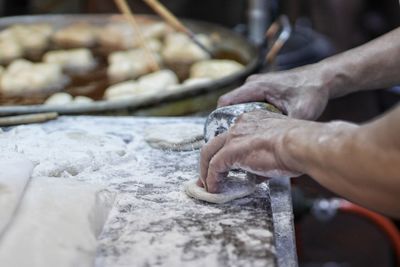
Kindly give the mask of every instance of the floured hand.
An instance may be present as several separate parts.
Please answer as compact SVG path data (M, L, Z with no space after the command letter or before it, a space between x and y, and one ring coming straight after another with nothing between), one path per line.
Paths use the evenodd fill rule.
M265 111L257 111L241 115L233 126L226 132L216 137L204 146L201 151L200 168L200 178L196 185L202 186L207 185L208 192L213 193L221 192L221 188L228 173L232 169L239 168L264 177L300 176L301 172L292 162L283 149L285 142L286 133L296 128L315 124L312 122L289 119L282 115Z
M327 83L323 78L323 73L320 66L309 65L304 67L287 71L272 73L253 75L248 78L245 84L238 88L220 97L218 103L218 107L248 102L265 101L272 104L290 117L300 119L317 119L324 109L329 99L329 92Z

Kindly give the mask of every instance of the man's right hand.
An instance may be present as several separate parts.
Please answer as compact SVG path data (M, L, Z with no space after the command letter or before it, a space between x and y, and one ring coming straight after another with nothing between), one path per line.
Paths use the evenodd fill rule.
M317 64L286 71L255 75L250 76L244 85L220 97L218 103L218 107L248 102L265 101L275 106L285 114L292 118L312 120L317 119L325 108L329 99L329 90L323 79L322 69Z
M318 63L287 71L256 75L251 76L244 85L223 96L219 100L218 106L223 106L256 101L265 101L274 105L291 118L314 120L318 118L326 106L328 99L342 96L354 92L389 87L400 84L400 63L398 59L400 55L399 43L400 37L400 27L364 45L326 59Z

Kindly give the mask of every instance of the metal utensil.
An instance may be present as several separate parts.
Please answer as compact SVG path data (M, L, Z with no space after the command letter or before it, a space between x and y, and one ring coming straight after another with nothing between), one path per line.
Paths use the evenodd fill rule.
M145 4L146 3L159 15L171 26L176 30L185 34L197 45L203 50L208 53L211 57L214 57L212 51L206 47L199 41L194 33L181 22L180 21L176 16L157 0L144 0Z

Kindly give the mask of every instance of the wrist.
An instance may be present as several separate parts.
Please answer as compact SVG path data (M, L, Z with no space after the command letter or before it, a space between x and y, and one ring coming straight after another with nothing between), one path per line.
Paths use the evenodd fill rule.
M350 83L350 78L348 74L350 72L344 71L344 66L338 66L337 62L335 62L334 58L328 58L316 64L316 72L319 78L322 87L326 92L329 98L330 99L342 96L348 93L347 91L350 87L351 81Z
M321 74L324 83L328 89L330 98L337 98L356 91L368 89L370 87L370 83L375 80L376 73L381 73L378 71L369 71L375 68L371 65L369 65L364 62L365 58L360 54L359 49L353 49L323 60L317 64Z
M299 121L297 127L294 127L287 131L283 138L280 151L281 159L284 165L291 170L311 175L315 174L324 167L325 163L332 159L332 158L340 155L351 141L359 126L354 124L340 121L335 121L327 123L322 123L306 121Z
M331 98L332 92L337 90L341 85L336 77L340 75L335 74L335 72L330 70L331 68L330 64L324 61L322 61L317 63L308 65L302 68L302 72L297 73L301 76L306 80L302 82L306 85L307 90L312 90L316 91L319 96L327 99L327 102Z
M309 144L308 145L309 140L307 140L314 131L319 131L320 123L310 121L296 120L296 125L293 126L284 133L278 146L278 154L281 162L284 167L289 170L295 171L301 173L307 173L308 171L306 161L307 161L306 157Z

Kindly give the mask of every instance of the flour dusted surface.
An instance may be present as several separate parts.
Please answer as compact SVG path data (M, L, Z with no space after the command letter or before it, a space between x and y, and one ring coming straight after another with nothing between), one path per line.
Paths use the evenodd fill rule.
M168 124L154 125L146 128L145 133L145 139L147 143L151 146L155 148L166 149L177 151L188 151L198 149L204 144L204 135L203 137L204 130L204 126L200 124L190 123L176 123L172 124Z
M101 267L144 266L275 266L275 252L272 233L272 219L267 185L260 185L253 195L224 205L210 205L187 197L183 191L183 183L198 177L198 151L177 152L154 149L144 141L144 129L149 126L162 124L189 123L204 124L204 119L153 119L74 117L62 117L58 120L41 125L22 126L0 133L0 149L22 153L37 165L33 172L33 178L65 179L103 187L116 194L114 205L98 239L95 266Z

